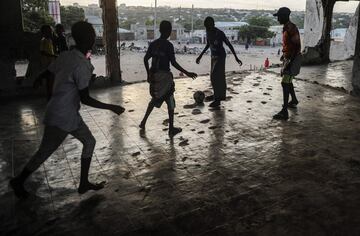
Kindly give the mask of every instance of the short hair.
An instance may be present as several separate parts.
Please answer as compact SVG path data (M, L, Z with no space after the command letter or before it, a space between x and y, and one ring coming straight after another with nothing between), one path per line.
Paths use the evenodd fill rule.
M72 36L76 43L76 44L80 44L86 42L90 39L95 37L96 36L95 31L92 25L92 24L89 23L84 21L80 21L78 22L77 22L72 26L71 31Z
M171 32L172 28L172 26L170 22L165 20L161 22L160 25L160 32L163 33L167 33Z
M210 17L206 17L204 21L204 25L207 26L215 26L215 23L214 18Z
M55 26L55 30L64 30L64 26L61 24L56 24Z

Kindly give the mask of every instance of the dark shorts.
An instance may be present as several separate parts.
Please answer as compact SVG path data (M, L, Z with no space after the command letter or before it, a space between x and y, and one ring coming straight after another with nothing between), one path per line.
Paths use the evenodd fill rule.
M153 104L154 104L155 107L160 108L162 105L164 101L165 101L168 106L169 109L174 110L176 106L174 96L173 94L164 99L159 99L151 98L153 99L149 102Z

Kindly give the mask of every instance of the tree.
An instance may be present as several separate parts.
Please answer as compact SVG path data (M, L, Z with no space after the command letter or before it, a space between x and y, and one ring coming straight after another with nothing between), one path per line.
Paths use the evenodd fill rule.
M41 27L41 26L45 24L54 25L54 22L52 18L48 13L47 6L48 8L48 1L46 0L24 0L23 3L23 12L24 26L24 30L27 31L33 32L38 31Z
M102 9L102 16L104 27L105 50L106 54L105 56L107 76L109 77L111 81L116 82L120 82L122 81L120 65L120 61L119 52L117 47L118 39L117 41L118 33L118 20L116 4L116 0L101 0L100 5Z
M71 29L71 26L76 22L84 20L85 18L84 10L81 8L73 6L62 6L60 7L61 21L63 25L64 25L65 29Z
M304 27L304 15L293 15L295 16L291 16L291 20L299 29L303 29Z
M151 26L154 25L154 20L152 19L148 19L145 21L145 25L147 26Z
M249 18L247 22L249 25L253 26L257 26L269 28L271 25L269 18L265 17L258 16L254 16L250 18Z
M273 33L269 31L269 28L272 24L271 18L259 16L255 16L250 18L249 18L247 22L250 25L246 25L239 28L239 35L242 39L246 39L248 42L257 38L262 38L264 39L273 37L274 35Z

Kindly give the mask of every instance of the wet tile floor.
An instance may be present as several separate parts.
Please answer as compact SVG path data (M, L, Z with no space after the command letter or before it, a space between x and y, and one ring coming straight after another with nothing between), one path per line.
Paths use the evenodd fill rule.
M78 195L76 191L79 180L79 156L82 148L79 142L69 137L50 159L37 171L27 183L27 187L34 195L25 201L18 201L9 190L7 184L10 177L19 172L39 144L43 128L41 124L45 102L39 99L12 102L1 106L0 133L0 235L7 235L346 235L358 235L360 231L360 100L339 91L302 81L295 82L300 102L298 109L290 112L291 118L286 122L274 121L271 116L281 108L281 95L280 78L271 73L252 73L228 74L228 99L219 110L210 110L207 103L203 106L194 107L192 95L195 90L209 91L209 77L201 77L196 80L182 79L176 81L177 113L175 123L184 129L182 133L169 141L166 129L166 106L154 111L149 120L146 132L139 132L138 125L146 108L149 97L147 84L143 83L94 91L94 96L103 101L122 104L128 110L120 118L109 112L83 107L81 113L97 140L96 148L91 168L91 179L95 181L106 180L108 185L101 191Z

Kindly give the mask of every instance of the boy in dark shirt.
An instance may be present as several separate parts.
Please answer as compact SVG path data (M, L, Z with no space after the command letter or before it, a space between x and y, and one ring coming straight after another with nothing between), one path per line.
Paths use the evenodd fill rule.
M85 56L92 48L95 41L95 32L91 24L84 22L77 22L72 27L72 35L76 43L76 49L62 53L48 68L44 75L45 77L54 76L55 80L53 94L47 106L44 119L45 128L41 144L38 150L25 166L21 173L10 181L10 185L13 189L16 196L20 198L26 198L28 194L24 187L25 180L44 163L61 144L69 133L83 144L83 148L81 156L81 169L80 182L78 192L82 194L90 190L98 190L104 187L104 183L94 184L88 181L88 177L89 169L96 141L88 127L83 120L79 112L80 108L80 103L96 108L109 110L119 115L124 112L124 108L116 105L102 103L90 97L88 88L92 73L94 68Z
M220 106L220 102L226 99L226 88L225 67L226 53L222 43L224 43L227 45L235 57L235 59L240 66L242 65L242 61L238 58L234 49L232 45L226 36L222 31L215 27L215 23L213 17L207 17L204 22L204 26L206 27L207 42L206 46L199 56L196 60L196 63L199 64L204 53L210 48L211 52L211 73L210 77L212 86L214 91L214 101L208 106L212 107L216 107Z
M55 31L56 35L54 41L55 48L55 52L58 54L60 54L60 53L68 50L68 48L65 35L64 36L65 30L62 24L57 24L55 27Z
M145 129L146 122L154 107L160 108L164 101L167 103L169 119L169 136L172 137L182 131L182 129L174 127L174 118L175 100L174 98L175 84L173 80L173 76L170 70L170 64L189 77L195 79L197 74L184 70L176 61L173 44L167 40L172 32L172 24L168 21L162 21L160 24L160 31L161 35L160 38L151 43L144 58L144 63L147 73L148 79L147 79L150 84L150 92L152 96L152 100L149 102L147 110L144 117L139 126L141 129ZM151 68L149 68L149 59L152 58Z

